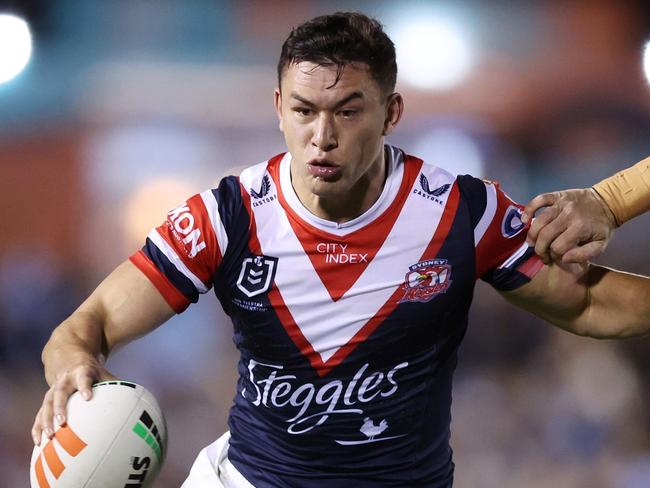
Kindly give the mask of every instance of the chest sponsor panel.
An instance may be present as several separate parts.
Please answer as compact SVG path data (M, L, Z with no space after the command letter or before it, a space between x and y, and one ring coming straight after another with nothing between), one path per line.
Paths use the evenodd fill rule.
M387 368L376 368L366 361L345 377L324 379L312 376L311 381L302 379L293 371L282 364L264 363L251 359L247 363L247 372L240 395L259 415L263 415L266 409L275 411L273 418L282 418L282 429L292 436L322 435L325 431L334 445L357 445L391 440L406 435L402 408L390 409L387 405L399 405L401 381L409 366L408 361L403 361Z

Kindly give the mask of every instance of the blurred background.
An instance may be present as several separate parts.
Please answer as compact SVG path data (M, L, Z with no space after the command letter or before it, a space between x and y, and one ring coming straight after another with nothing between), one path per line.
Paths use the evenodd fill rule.
M0 407L0 467L6 487L28 487L31 423L46 389L39 354L50 333L116 265L141 246L149 229L161 222L167 210L241 166L256 163L284 150L271 102L280 47L290 28L313 16L338 10L360 10L381 20L397 46L399 68L398 87L407 101L404 119L389 141L452 171L497 179L513 198L525 203L538 192L588 185L650 154L650 9L645 1L431 2L401 1L36 0L0 2ZM598 341L571 336L509 306L491 288L479 283L455 382L452 433L459 488L614 487L650 487L650 340ZM198 451L226 429L226 415L234 394L236 356L229 325L212 294L157 331L116 353L108 365L116 375L145 384L158 398L167 416L170 439L169 453L157 487L179 487ZM650 275L650 214L620 228L602 263Z

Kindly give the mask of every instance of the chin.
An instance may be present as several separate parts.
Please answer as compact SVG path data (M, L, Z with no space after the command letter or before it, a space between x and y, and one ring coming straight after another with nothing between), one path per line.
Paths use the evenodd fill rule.
M328 181L320 179L314 182L310 187L311 193L319 197L323 198L327 198L340 197L344 196L348 193L348 189L343 187L339 181Z

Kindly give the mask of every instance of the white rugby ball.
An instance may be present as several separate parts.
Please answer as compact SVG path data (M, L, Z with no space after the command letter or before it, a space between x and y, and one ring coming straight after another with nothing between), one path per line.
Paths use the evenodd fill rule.
M151 486L162 465L166 451L167 433L165 421L161 410L153 395L142 386L126 381L105 381L94 385L92 399L86 402L77 391L71 396L67 405L67 423L63 426L56 426L54 438L50 440L43 434L40 446L35 447L32 454L30 469L31 488L130 488Z

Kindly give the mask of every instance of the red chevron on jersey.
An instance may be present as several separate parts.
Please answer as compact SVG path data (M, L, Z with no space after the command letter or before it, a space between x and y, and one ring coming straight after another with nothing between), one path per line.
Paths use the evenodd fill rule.
M311 246L301 241L302 232L296 232L286 208L278 208L284 200L270 198L267 204L255 206L250 204L250 195L244 195L246 206L251 212L252 231L249 246L254 253L265 254L267 249L273 249L273 254L279 261L275 277L275 286L268 292L272 305L290 336L322 377L338 364L388 316L402 297L402 275L392 275L388 280L386 269L404 269L436 252L449 230L455 209L445 211L447 200L456 207L458 199L457 189L442 196L439 204L424 198L406 198L418 183L414 183L421 167L421 162L408 176L402 179L411 184L400 186L398 198L394 199L387 212L365 226L366 233L374 226L378 227L377 233L385 232L385 238L352 285L335 301L308 255ZM241 175L242 189L259 187L267 172L277 175L282 168L288 171L290 161L288 155L281 161L276 160L250 168ZM386 230L383 217L396 213L393 225ZM415 231L421 235L435 236L431 241L410 238ZM279 186L276 179L267 194L273 197ZM453 177L442 170L438 170L451 185ZM279 169L273 165L286 165ZM428 215L423 221L420 215ZM414 244L405 246L406 241Z
M277 189L280 203L287 214L289 223L331 298L335 301L340 299L352 286L365 270L383 244L399 215L422 165L422 161L412 157L416 164L405 165L405 170L396 201L370 225L345 235L336 235L319 229L300 218L286 201L280 183L279 164L269 164L269 172Z

